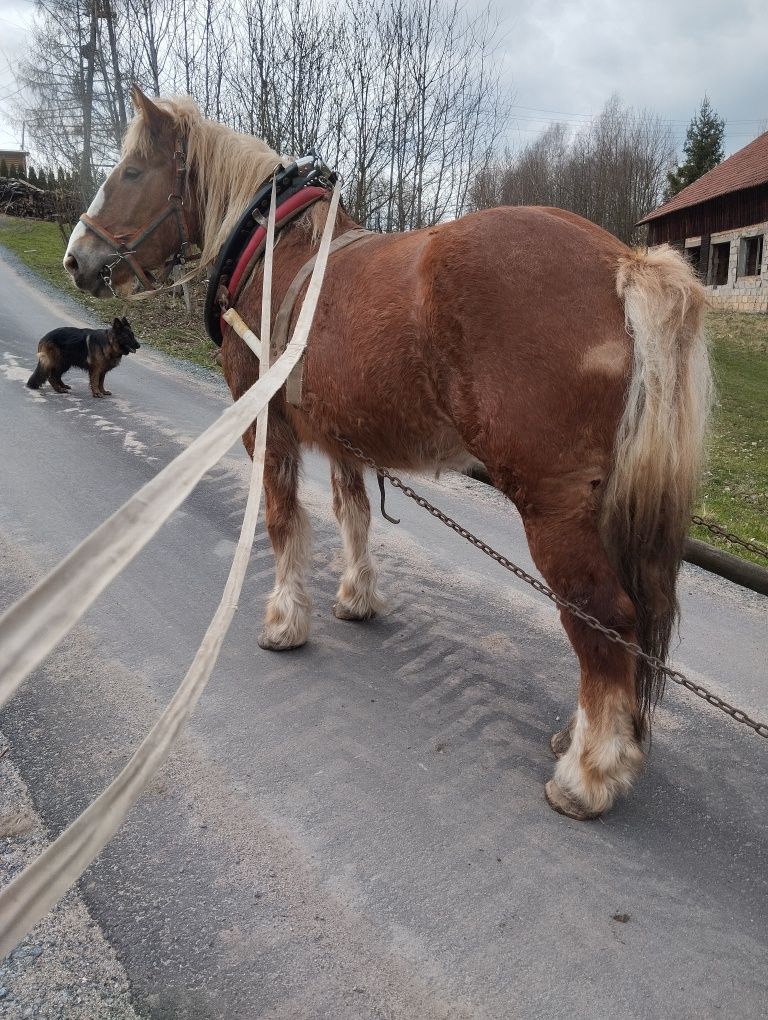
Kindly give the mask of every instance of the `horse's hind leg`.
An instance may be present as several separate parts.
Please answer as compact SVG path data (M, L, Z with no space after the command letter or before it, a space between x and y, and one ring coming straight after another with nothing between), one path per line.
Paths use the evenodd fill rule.
M331 476L333 496L333 508L342 534L345 562L333 614L339 619L360 621L370 619L383 608L383 603L376 589L376 571L369 554L368 545L368 536L370 524L370 506L362 473L357 466L347 461L332 461Z
M295 432L286 420L273 412L270 416L264 473L266 523L276 559L276 581L268 600L264 624L258 643L263 648L271 650L287 650L304 645L309 634L311 601L305 585L305 572L310 559L311 541L309 519L298 499L298 483L300 460L300 448ZM249 455L253 454L254 433L252 428L244 439Z
M601 637L599 633L564 610L560 617L581 665L581 679L577 709L570 723L552 738L551 748L559 758L553 779L546 784L546 797L553 809L580 820L595 817L610 807L618 795L628 792L645 759L640 744L641 727L636 700L634 657L626 649ZM597 510L583 504L590 502L587 496L580 508L546 508L545 512L523 509L523 516L534 560L553 590L631 642L635 642L635 609L608 560L599 532Z

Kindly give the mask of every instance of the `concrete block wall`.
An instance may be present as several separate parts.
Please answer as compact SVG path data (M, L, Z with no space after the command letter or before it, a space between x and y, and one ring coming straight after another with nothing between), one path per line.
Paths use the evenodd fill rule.
M714 245L730 241L729 263L727 283L720 285L710 285L706 287L714 308L753 313L768 313L768 221L736 230L711 234L711 251ZM752 276L739 276L738 271L741 240L763 234L763 249L759 275ZM694 246L691 242L699 239L690 239L685 242L687 247Z

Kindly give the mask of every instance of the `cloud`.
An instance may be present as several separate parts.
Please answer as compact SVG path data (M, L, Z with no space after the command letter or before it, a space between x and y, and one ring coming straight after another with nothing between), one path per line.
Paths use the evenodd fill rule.
M0 0L0 148L17 148L20 143L17 132L9 122L7 115L18 88L13 70L13 64L21 54L27 40L34 10L33 4L28 0Z
M500 20L497 59L505 87L512 93L514 104L506 136L512 145L532 140L550 122L563 119L574 127L599 111L614 92L628 104L649 109L669 121L676 141L681 148L687 126L706 92L718 113L727 119L726 152L734 152L768 125L768 61L764 58L768 31L768 6L764 0L740 0L737 6L717 0L530 0L496 0L493 6ZM7 66L22 52L34 10L32 0L0 0L0 145L19 144L2 114L7 105L1 98L14 90L14 78ZM469 9L477 12L486 6L486 0L467 0Z
M520 7L504 4L503 75L518 107L512 111L511 138L531 139L548 121L562 119L575 125L600 110L610 95L617 92L628 105L647 108L670 122L676 140L681 144L688 124L705 93L727 124L727 152L732 152L746 144L768 120L768 63L765 59L765 43L768 38L768 6L755 0L740 0L738 10L714 0L546 0Z

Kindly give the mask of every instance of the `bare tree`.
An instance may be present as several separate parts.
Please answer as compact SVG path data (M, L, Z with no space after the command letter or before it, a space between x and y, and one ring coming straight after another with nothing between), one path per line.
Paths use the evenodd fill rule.
M17 75L25 91L25 101L17 115L26 122L32 145L42 163L77 171L82 201L89 202L102 168L112 162L127 121L121 64L118 52L116 18L109 0L38 0L38 16L33 30L29 55L17 66Z
M195 97L204 115L258 135L283 154L297 155L314 147L345 176L345 202L355 218L384 230L416 228L461 213L468 206L470 185L493 149L503 120L504 102L491 54L497 22L490 8L473 15L457 0L343 0L337 7L318 0L190 0L38 0L38 16L32 51L21 72L33 100L23 114L32 125L33 142L47 162L79 169L85 192L91 190L100 167L114 159L127 118L125 88L134 80L154 94L185 92Z
M555 206L571 210L600 225L628 243L637 243L638 233L635 224L662 199L668 169L674 163L674 147L669 128L658 118L646 111L637 111L625 107L615 95L592 122L570 137L565 125L555 124L546 129L539 138L514 155L507 153L475 178L470 193L474 209L500 204L533 204Z

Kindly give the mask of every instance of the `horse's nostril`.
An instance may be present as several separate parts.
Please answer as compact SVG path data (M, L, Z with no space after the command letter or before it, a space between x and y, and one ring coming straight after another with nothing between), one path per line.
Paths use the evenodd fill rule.
M78 263L76 259L73 254L68 254L64 259L63 263L64 267L70 274L74 274L78 268Z

